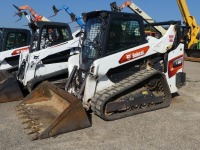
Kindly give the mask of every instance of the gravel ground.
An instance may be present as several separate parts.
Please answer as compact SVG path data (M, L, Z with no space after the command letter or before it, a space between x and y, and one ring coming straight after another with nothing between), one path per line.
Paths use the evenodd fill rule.
M185 62L185 71L187 74L187 85L179 90L178 96L174 97L171 106L167 108L137 115L111 122L106 122L94 115L92 116L93 120L93 125L89 128L69 133L64 134L46 139L34 141L31 141L27 133L16 114L15 107L19 102L4 103L0 104L0 150L20 150L24 149L28 150L32 149L37 150L73 150L77 149L82 150L99 150L112 149L119 150L123 149L138 150L182 150L180 149L189 150L198 150L200 147L200 63L190 62Z

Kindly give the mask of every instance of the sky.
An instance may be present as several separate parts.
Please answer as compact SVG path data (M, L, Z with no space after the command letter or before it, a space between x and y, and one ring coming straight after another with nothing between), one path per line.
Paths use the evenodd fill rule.
M38 14L46 17L50 17L53 13L52 6L54 5L58 7L65 5L69 7L71 11L73 11L78 17L84 12L88 12L98 10L110 10L110 3L116 1L119 6L127 0L0 0L4 2L2 4L1 2L0 17L1 23L1 27L5 27L28 28L27 23L28 25L28 21L24 16L20 21L16 22L19 18L17 16L13 16L17 10L13 6L14 3L17 6L28 5L34 9ZM163 21L176 20L181 20L182 22L182 17L178 6L176 0L131 0L157 22ZM195 17L198 24L200 24L200 14L199 12L200 0L187 0L188 7L191 15ZM75 32L77 25L76 23L71 23L70 17L65 11L61 11L55 17L49 18L51 21L70 23L71 29ZM124 8L122 12L132 12L128 8Z

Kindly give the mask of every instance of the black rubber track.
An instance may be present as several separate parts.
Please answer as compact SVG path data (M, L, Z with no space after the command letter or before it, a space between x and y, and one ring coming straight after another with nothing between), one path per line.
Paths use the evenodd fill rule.
M101 91L95 94L95 95L91 102L91 108L95 114L105 120L109 120L110 121L126 117L133 115L150 111L167 107L170 105L171 101L171 93L164 74L158 71L151 69L150 70L146 69L140 71L121 81L112 86ZM151 78L152 79L153 78L155 77L159 78L163 86L164 94L165 94L164 99L164 100L161 104L155 105L141 109L135 109L137 110L123 112L110 115L107 115L104 113L106 104L112 99L112 101L117 97L119 97L124 93L130 89L135 87Z

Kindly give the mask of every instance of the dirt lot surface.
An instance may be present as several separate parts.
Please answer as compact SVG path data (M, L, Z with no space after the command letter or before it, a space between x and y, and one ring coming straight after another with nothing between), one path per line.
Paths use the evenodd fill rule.
M15 102L0 104L0 150L27 150L31 149L38 150L76 150L74 149L83 150L103 150L107 149L122 150L122 149L139 150L196 150L200 149L200 63L190 62L185 62L185 71L187 74L187 85L178 91L180 96L174 97L170 107L163 109L137 115L111 122L106 122L94 115L93 116L93 123L92 127L85 129L65 134L60 135L56 137L35 141L31 141L25 129L24 130L20 118L19 120L16 114L15 107L19 102Z

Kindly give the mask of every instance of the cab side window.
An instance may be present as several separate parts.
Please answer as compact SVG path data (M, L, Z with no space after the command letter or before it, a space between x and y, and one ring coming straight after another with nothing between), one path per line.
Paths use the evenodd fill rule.
M49 26L45 26L42 30L42 34L40 44L40 49L44 49L51 46L65 42L71 39L73 37L71 37L69 32L68 31L65 27Z
M122 19L115 19L111 21L111 25L108 36L108 40L106 52L107 55L119 52L126 49L140 45L141 41L140 27L138 21L127 19L128 20Z
M21 47L29 45L28 40L28 35L25 33L16 33L16 38L15 47Z
M4 50L9 50L14 49L15 45L16 35L15 33L9 33L7 40L6 47L7 48Z
M28 42L28 36L27 34L22 32L23 33L19 33L15 32L17 33L12 32L14 33L9 33L8 36L6 45L6 49L4 50L10 50L12 49L21 47L26 46L28 45L27 40Z

